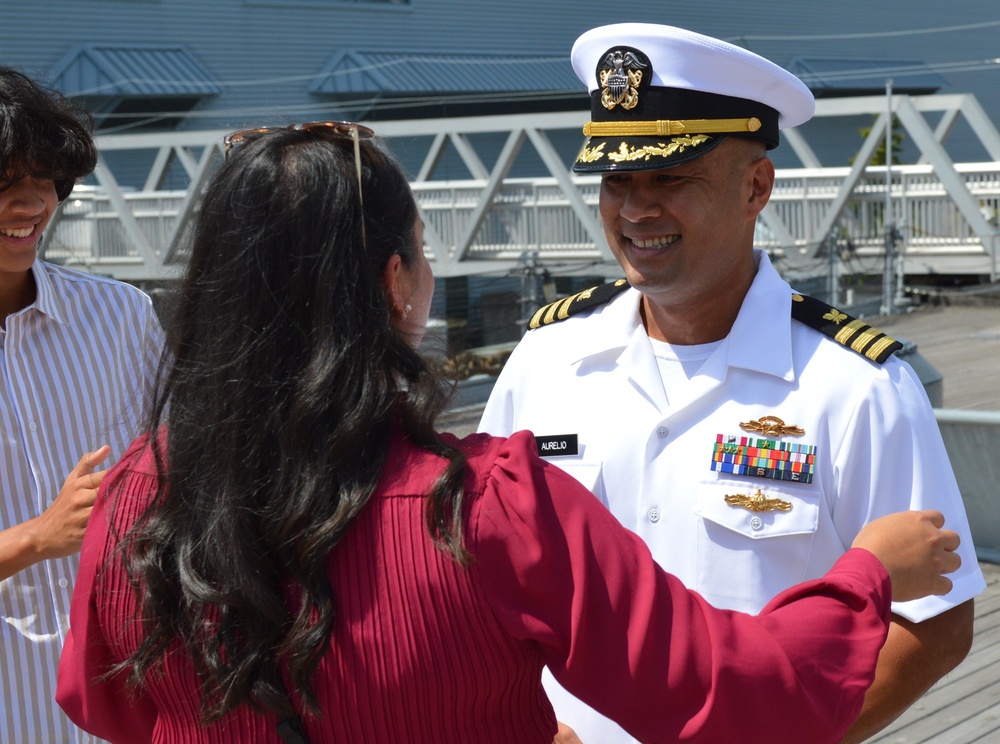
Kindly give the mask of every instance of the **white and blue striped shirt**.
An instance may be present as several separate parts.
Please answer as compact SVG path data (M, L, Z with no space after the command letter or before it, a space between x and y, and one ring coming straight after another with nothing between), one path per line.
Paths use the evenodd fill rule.
M132 286L36 260L32 269L37 288L36 302L6 319L6 329L0 328L0 470L1 476L0 531L40 515L55 498L68 474L84 454L108 443L112 449L110 463L120 456L141 427L162 344L162 332L148 296ZM39 744L94 741L70 722L55 703L56 677L60 651L68 628L70 601L78 563L76 556L39 562L0 583L0 741Z

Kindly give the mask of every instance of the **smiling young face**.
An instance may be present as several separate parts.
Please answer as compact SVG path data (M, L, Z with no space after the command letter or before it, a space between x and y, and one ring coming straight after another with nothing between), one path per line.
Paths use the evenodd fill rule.
M35 298L35 282L31 274L31 266L35 261L42 232L49 223L59 201L54 183L48 179L25 176L14 181L6 181L0 178L0 317L4 317L28 306Z
M48 224L58 204L56 189L52 180L25 176L11 181L0 178L0 277L8 281L27 274L35 258L42 232Z
M770 193L774 171L770 160L762 156L763 147L732 137L701 158L670 169L654 171L619 171L603 173L600 194L600 213L608 243L631 284L643 293L647 307L651 304L675 314L711 316L711 309L719 304L739 306L755 272L752 250L754 224Z

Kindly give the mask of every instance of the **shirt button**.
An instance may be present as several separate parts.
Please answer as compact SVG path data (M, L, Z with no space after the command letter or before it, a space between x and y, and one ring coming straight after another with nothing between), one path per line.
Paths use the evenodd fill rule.
M750 525L753 530L758 531L762 529L764 525L763 521L760 517L754 516L750 521Z
M60 578L58 581L58 585L62 588L64 589L68 587L69 583L67 579L65 578Z
M661 438L667 437L670 431L664 426L659 426L656 431L657 435Z
M649 520L654 523L659 521L660 517L660 512L657 507L653 507L649 509L647 516Z
M29 423L29 429L34 433L37 429L37 424L33 421Z

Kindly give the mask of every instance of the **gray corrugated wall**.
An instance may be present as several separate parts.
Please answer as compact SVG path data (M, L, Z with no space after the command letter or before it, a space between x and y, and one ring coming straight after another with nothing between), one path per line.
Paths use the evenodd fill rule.
M627 3L590 0L416 0L404 5L333 0L34 0L0 0L0 62L19 66L45 77L71 48L83 42L115 42L129 44L183 44L225 87L225 93L206 100L199 109L211 117L189 119L184 128L239 126L267 118L310 119L331 115L329 103L308 93L309 76L319 72L338 47L362 47L400 51L470 51L568 55L573 39L585 29L604 23L631 20L670 23L735 41L784 65L794 56L917 57L931 64L1000 57L1000 30L997 26L917 35L898 35L899 31L969 25L1000 20L996 3L968 0L937 3L908 0L775 0L771 2L631 0ZM944 92L975 92L995 121L1000 120L1000 97L992 93L1000 81L1000 67L987 71L943 72L950 85ZM952 150L955 159L982 159L981 147L970 145L968 151ZM962 139L961 123L951 141Z

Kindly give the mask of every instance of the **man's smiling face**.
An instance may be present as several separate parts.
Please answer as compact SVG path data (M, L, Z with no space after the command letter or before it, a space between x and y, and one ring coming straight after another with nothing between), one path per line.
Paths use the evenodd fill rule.
M675 305L726 291L729 273L737 267L743 270L752 245L752 229L760 207L754 199L755 175L763 148L742 140L729 138L704 156L674 168L652 171L612 171L603 174L600 195L600 214L608 243L630 282L648 297Z

